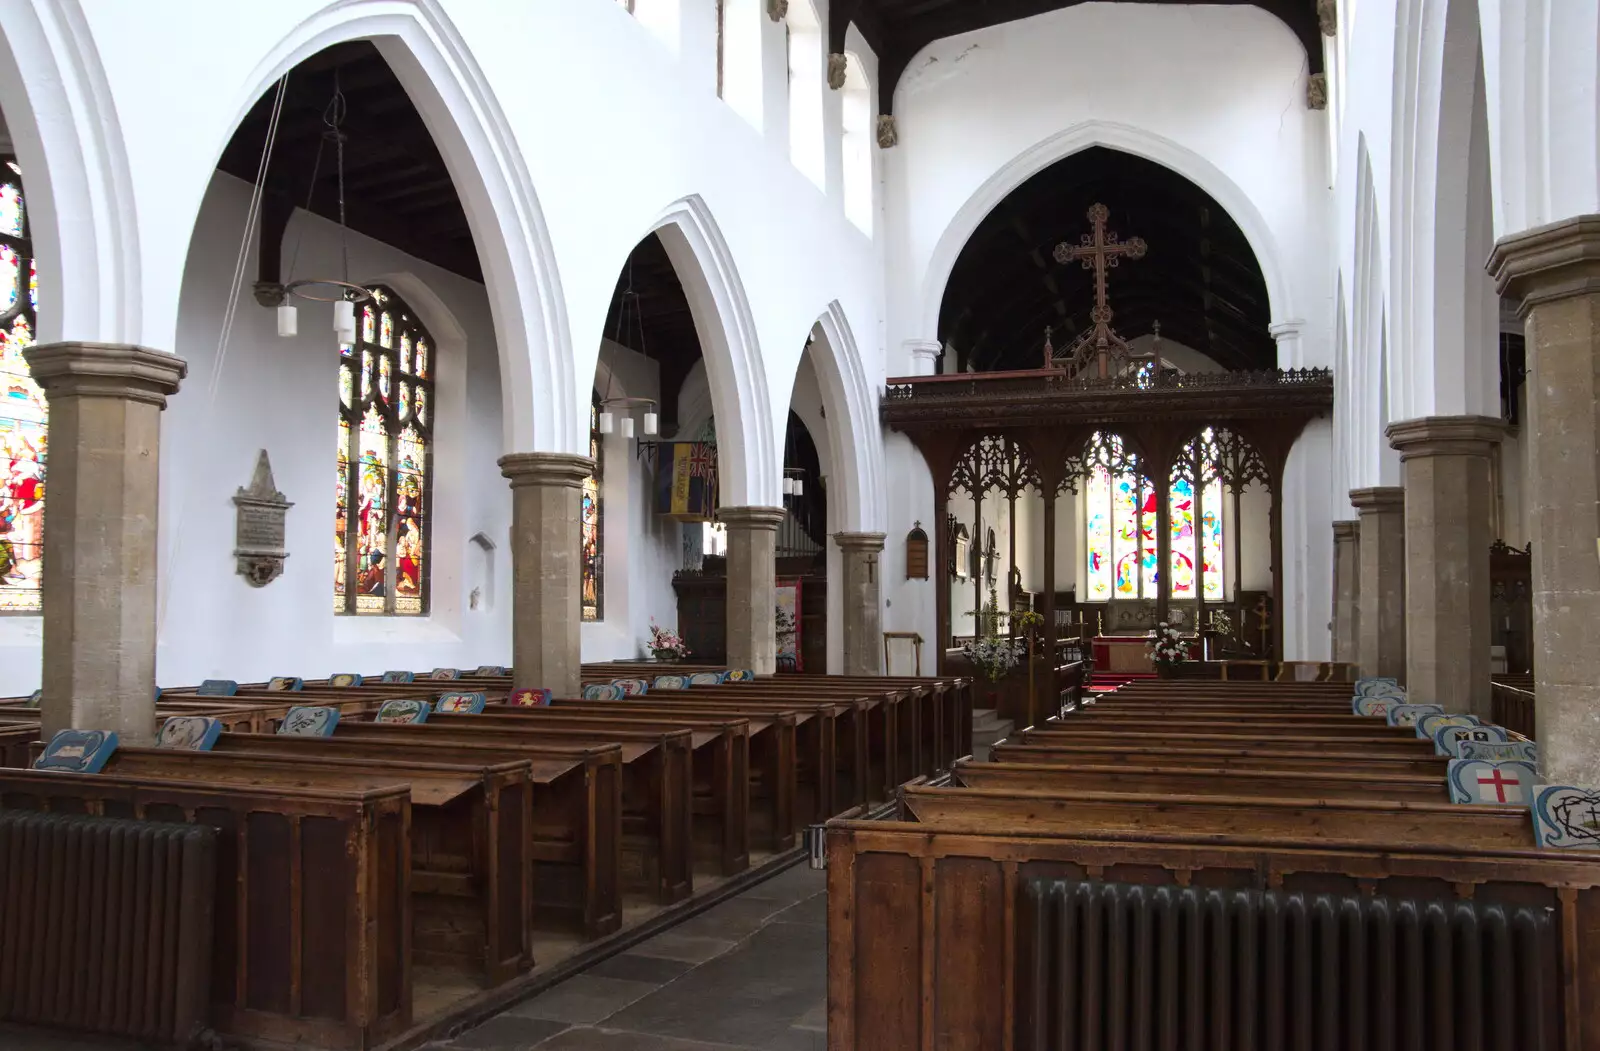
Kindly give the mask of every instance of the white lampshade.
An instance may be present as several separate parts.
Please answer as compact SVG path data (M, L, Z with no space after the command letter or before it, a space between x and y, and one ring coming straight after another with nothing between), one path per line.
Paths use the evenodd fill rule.
M784 495L793 495L794 491L793 485L795 480L786 475L783 479L783 486L782 491Z
M626 439L632 439L634 436L634 421L631 415L625 415L621 421L621 430L622 436Z
M793 495L798 496L803 495L804 488L802 478L797 477L793 481Z
M615 422L614 415L608 410L603 410L599 413L598 420L598 426L599 432L603 435L608 435L612 434L615 428Z
M643 416L643 435L651 437L658 435L658 414L653 411L646 411Z
M297 336L297 309L294 305L286 303L277 306L277 332L280 337L290 338Z
M333 326L336 331L350 330L353 334L355 324L354 315L354 304L348 300L342 299L334 301L333 320Z

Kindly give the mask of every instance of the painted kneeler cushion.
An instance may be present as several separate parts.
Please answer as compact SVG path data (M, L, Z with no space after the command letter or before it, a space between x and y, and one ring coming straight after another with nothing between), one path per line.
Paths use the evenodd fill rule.
M662 675L656 677L652 685L654 690L684 690L689 684L688 677L681 675Z
M211 751L222 730L222 723L217 719L199 716L174 716L165 720L157 736L156 747L161 748L198 751Z
M463 693L447 693L440 696L437 702L436 711L445 714L479 714L483 712L486 704L486 695L481 692L465 692Z
M303 681L300 677L281 676L270 679L266 686L267 692L300 692L303 688Z
M510 701L512 706L529 707L550 706L552 698L552 691L548 688L539 689L529 688L522 688L511 692Z
M1590 786L1551 784L1537 787L1531 807L1537 844L1542 848L1555 849L1600 850L1600 789Z
M428 701L419 699L389 699L381 705L374 717L373 722L391 724L418 724L425 723L431 707Z
M690 685L698 686L705 685L720 685L725 681L726 672L699 672L690 676Z
M591 684L583 688L582 699L587 700L621 700L625 696L622 688L614 684Z
M1491 761L1472 759L1451 759L1448 768L1448 781L1452 802L1460 804L1481 804L1501 806L1526 806L1533 801L1536 772L1532 764L1518 760L1504 761Z
M235 680L207 679L202 682L195 692L197 696L218 696L231 697L237 693L238 684Z
M480 665L472 673L474 677L499 677L509 675L510 671L508 667L493 665Z
M381 682L387 684L412 684L415 680L415 673L408 671L395 670L385 671L381 678Z
M362 685L364 680L360 674L350 673L339 673L330 677L328 681L329 686L335 688L348 688Z
M649 688L649 684L646 680L638 678L627 678L615 680L611 683L622 690L625 696L638 696L646 694Z
M340 713L337 708L322 706L295 706L288 711L277 731L281 735L317 737L330 737L339 721Z
M66 729L58 731L33 765L34 770L78 773L98 773L117 747L118 735L111 731Z
M441 681L451 681L461 679L461 673L459 669L451 668L434 668L429 675L430 680Z

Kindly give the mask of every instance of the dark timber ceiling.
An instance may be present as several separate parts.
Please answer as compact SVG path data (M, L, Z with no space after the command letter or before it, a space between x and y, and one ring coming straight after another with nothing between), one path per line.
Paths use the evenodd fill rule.
M893 113L895 87L912 59L920 50L937 40L1074 6L1089 0L831 0L828 19L830 53L844 53L846 30L854 22L878 57L879 103L882 113ZM1304 45L1310 74L1323 72L1322 45L1314 0L1204 0L1211 6L1255 6L1282 20ZM1122 0L1137 3L1190 3L1194 0ZM1063 62L1072 60L1070 55L1062 55Z
M357 41L329 47L299 64L290 73L263 206L265 231L287 218L287 206L305 208L309 196L313 213L337 221L337 180L332 143L324 148L320 165L315 162L326 128L323 118L333 94L336 75L346 100L345 191L348 227L457 274L481 281L482 272L464 211L441 156L418 112L386 62L369 41ZM221 156L219 169L250 182L255 182L275 94L270 90L249 111ZM314 188L310 179L315 165L318 173Z
M1150 332L1159 320L1162 336L1203 352L1225 369L1275 368L1276 346L1268 331L1270 308L1262 272L1242 232L1232 218L1204 191L1169 169L1126 153L1095 147L1059 161L1021 185L981 222L954 265L941 305L940 339L957 351L962 368L969 362L982 371L1039 367L1045 326L1053 326L1055 348L1062 352L1089 324L1094 292L1093 272L1076 263L1063 265L1053 260L1053 247L1091 230L1086 211L1098 201L1110 209L1109 229L1125 240L1137 236L1148 242L1147 255L1110 269L1108 281L1114 328L1128 341Z

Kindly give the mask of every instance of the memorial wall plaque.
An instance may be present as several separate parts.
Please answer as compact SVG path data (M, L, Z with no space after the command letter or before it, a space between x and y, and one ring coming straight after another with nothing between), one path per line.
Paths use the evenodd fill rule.
M921 527L918 520L908 535L906 541L906 579L928 579L929 539L927 534Z
M276 488L267 452L263 448L260 452L250 487L239 489L233 499L236 506L236 570L253 587L262 587L281 575L288 554L285 548L285 523L287 510L293 506Z

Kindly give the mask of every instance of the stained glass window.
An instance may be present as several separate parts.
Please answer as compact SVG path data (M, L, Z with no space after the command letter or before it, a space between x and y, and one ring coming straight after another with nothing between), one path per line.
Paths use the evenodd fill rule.
M603 442L599 427L600 398L596 392L591 405L590 455L595 464L593 473L584 481L581 492L580 533L582 553L582 620L590 622L604 620L604 600L603 558L604 554L602 485L603 481Z
M341 358L339 378L340 419L337 464L334 570L335 612L375 615L425 615L428 611L432 427L425 408L432 384L421 372L426 334L408 307L389 290L379 287L362 312L358 351ZM352 375L359 360L360 378Z
M1156 535L1157 519L1156 493L1150 481L1137 471L1137 457L1125 454L1120 437L1096 435L1092 441L1095 452L1083 491L1085 536L1085 597L1089 602L1155 596L1160 580Z
M34 383L21 351L33 343L36 327L37 279L27 227L25 201L18 166L13 158L7 158L0 182L0 613L38 614L42 607L41 597L47 428L46 401L40 388ZM28 284L26 297L20 284L26 272Z
M1201 437L1188 444L1173 469L1169 492L1172 598L1191 599L1202 596L1210 602L1225 598L1223 567L1223 528L1222 515L1224 488L1218 469L1218 452L1213 431L1208 428ZM1196 492L1196 478L1201 479L1200 492Z

